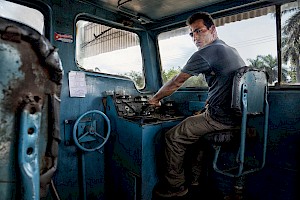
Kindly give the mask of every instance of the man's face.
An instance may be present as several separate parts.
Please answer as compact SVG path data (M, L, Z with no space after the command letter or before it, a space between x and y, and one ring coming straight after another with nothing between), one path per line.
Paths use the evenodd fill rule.
M190 36L192 37L195 44L198 49L200 49L204 47L212 42L216 39L216 31L215 26L211 26L208 30L207 28L204 24L204 21L201 19L199 19L197 20L189 26L190 28Z

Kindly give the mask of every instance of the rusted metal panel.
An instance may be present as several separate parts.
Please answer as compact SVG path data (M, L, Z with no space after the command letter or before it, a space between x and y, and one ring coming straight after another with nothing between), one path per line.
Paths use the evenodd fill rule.
M57 165L58 143L60 139L59 132L59 125L58 121L60 88L61 88L63 71L60 58L55 47L51 45L47 39L31 28L19 23L0 18L0 153L0 176L1 192L3 199L16 199L20 196L24 195L24 190L29 189L25 199L39 199L40 184L43 196ZM29 149L33 148L36 156L41 152L38 158L34 158L35 164L31 166L32 170L41 168L41 185L38 179L31 179L34 175L21 170L21 175L35 186L31 187L26 182L28 188L23 188L23 192L17 188L19 179L16 174L17 164L16 155L22 155L20 150L24 150L24 146ZM40 119L35 126L37 137L45 141L39 141L43 144L40 149L37 145L31 145L29 135L26 131L31 128L30 119L39 112ZM32 164L32 160L25 159L29 151L25 151L25 155L18 160L21 167L26 161L28 165ZM29 116L24 118L24 112ZM16 190L23 194L16 194ZM21 138L20 143L15 142Z

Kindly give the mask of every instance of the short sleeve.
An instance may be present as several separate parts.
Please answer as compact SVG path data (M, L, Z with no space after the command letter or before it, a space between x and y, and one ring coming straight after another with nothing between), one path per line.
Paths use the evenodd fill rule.
M197 76L201 73L205 73L209 71L210 71L210 66L208 62L201 56L199 51L193 54L187 62L186 64L181 71L188 74L192 75Z

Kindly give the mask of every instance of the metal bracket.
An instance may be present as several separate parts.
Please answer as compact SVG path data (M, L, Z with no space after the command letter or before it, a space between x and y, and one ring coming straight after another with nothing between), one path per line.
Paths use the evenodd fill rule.
M20 119L20 135L18 147L18 159L19 165L21 172L22 192L24 200L40 200L40 180L38 156L38 139L41 121L41 112L37 112L31 113L28 110L24 109L21 114Z

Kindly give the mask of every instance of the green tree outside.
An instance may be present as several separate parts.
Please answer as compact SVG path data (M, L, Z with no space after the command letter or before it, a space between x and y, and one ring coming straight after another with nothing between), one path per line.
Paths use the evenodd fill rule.
M143 88L145 83L145 79L141 72L134 71L130 71L130 72L124 74L123 76L125 76L131 78L135 84L137 88L137 89L141 89Z
M289 60L292 66L290 76L292 77L292 81L294 81L298 83L300 82L300 42L299 38L300 32L300 12L299 10L296 12L288 19L283 27L283 35L282 44L283 48L282 50L283 58L283 62L287 63Z
M264 70L268 73L269 77L269 81L267 81L271 84L279 80L277 79L278 75L278 65L277 58L269 54L269 55L264 56L262 55L256 55L258 56L254 59L246 59L250 62L250 66L254 67L255 68ZM287 81L289 73L288 72L286 69L282 68L282 75L283 81Z

